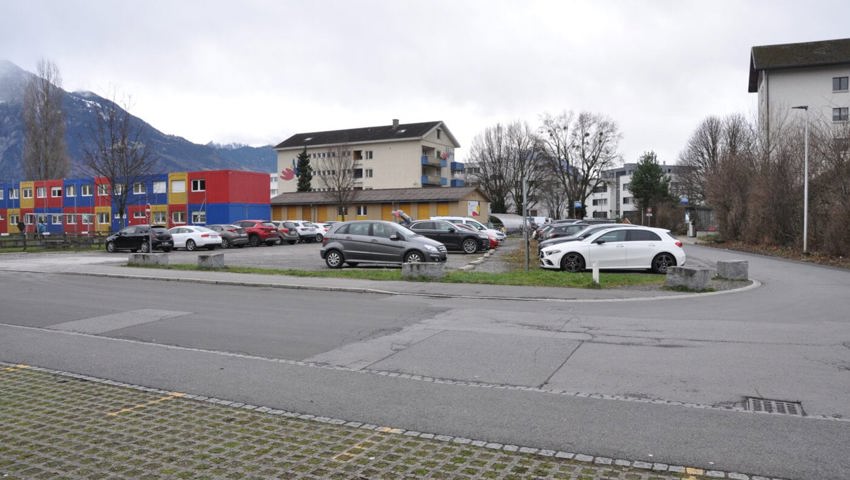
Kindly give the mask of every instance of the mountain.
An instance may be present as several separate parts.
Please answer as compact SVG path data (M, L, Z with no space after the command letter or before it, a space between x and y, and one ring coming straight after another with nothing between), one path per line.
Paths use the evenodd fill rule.
M179 136L164 134L136 116L130 116L134 126L142 126L148 144L158 159L154 173L227 169L272 172L276 171L276 154L272 146L256 147L235 144L221 145L210 143L206 145L195 144ZM7 61L0 59L0 179L8 181L24 180L21 162L24 137L22 113L25 86L34 75ZM90 176L82 161L82 148L88 137L89 128L94 123L94 106L111 101L90 92L63 92L63 107L66 123L66 141L71 162L69 178Z

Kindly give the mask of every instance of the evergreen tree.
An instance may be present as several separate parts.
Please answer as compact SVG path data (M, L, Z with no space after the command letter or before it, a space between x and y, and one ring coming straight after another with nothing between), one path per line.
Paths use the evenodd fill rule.
M645 212L647 208L656 207L660 204L670 200L669 185L669 179L663 172L663 170L657 162L657 157L655 153L651 151L643 154L640 159L632 177L629 189L632 193L638 208L641 212Z
M296 167L298 179L297 192L307 192L311 191L311 183L313 176L313 170L310 164L310 160L305 147L301 153L300 152L297 158L297 167Z

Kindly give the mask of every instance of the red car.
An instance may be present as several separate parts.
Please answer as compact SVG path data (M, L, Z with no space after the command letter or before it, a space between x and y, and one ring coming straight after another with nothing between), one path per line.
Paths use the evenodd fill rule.
M248 234L250 246L258 246L262 243L271 246L280 242L280 235L277 227L269 221L259 220L241 220L233 223L233 224L243 228Z
M499 245L499 240L495 236L485 232L482 233L487 233L489 240L489 249L494 249ZM460 228L467 230L478 232L475 228L470 225L465 224L461 223L452 223Z

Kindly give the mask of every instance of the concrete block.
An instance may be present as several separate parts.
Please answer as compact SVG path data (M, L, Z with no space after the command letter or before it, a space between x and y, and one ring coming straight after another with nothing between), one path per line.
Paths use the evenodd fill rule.
M433 262L424 262L422 263L406 263L402 264L402 278L420 278L441 279L445 274L445 263Z
M724 279L733 280L748 280L748 262L743 260L735 260L731 261L717 261L717 276Z
M220 269L225 267L224 260L224 253L212 253L208 254L198 254L197 267L205 269Z
M149 266L153 265L160 266L164 266L168 265L168 254L164 253L131 253L128 260L128 265L133 266Z
M689 267L674 266L668 268L665 282L665 286L670 287L682 287L696 291L705 290L712 275L712 269Z

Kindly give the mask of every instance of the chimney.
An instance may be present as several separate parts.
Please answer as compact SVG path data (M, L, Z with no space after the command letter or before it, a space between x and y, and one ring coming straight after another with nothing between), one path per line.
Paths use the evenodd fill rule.
M398 128L399 124L399 119L393 119L392 122L392 129L395 130Z

